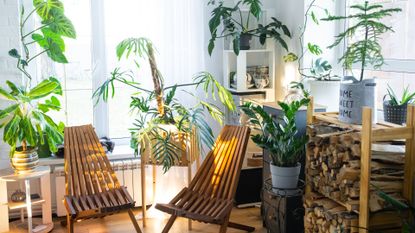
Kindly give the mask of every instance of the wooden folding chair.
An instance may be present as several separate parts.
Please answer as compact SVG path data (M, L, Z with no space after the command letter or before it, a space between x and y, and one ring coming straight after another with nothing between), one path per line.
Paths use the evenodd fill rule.
M125 187L120 185L118 180L101 145L92 125L85 125L83 126L69 127L65 128L64 134L65 166L66 194L64 198L64 204L67 210L67 226L70 233L74 232L74 222L87 219L101 217L127 210L136 231L142 233L132 210L135 205L135 202L130 195Z
M155 208L172 215L162 232L166 233L169 231L177 217L183 217L198 221L221 225L219 233L225 233L229 227L251 232L255 230L255 228L235 223L229 221L230 216L233 206L234 198L247 145L249 139L250 131L248 127L232 126L225 126L217 140L213 149L208 154L189 186L185 188L167 204L157 204Z

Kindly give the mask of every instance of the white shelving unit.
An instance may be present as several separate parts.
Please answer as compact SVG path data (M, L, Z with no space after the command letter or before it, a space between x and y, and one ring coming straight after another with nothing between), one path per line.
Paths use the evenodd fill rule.
M224 86L233 94L238 96L255 95L263 95L264 101L270 102L275 101L275 42L271 39L267 39L265 45L260 45L258 37L253 37L251 41L251 50L240 50L238 57L232 49L232 42L226 39L224 43L223 60L223 66ZM247 83L247 74L249 69L255 69L251 67L264 67L262 66L268 67L269 84L261 89L254 85L254 81ZM270 22L273 15L274 10L270 9L264 9L260 21L256 22L251 16L250 25L255 25L259 23L266 24ZM249 10L243 10L243 18L246 19ZM231 81L231 73L235 73L232 80L236 80L236 83ZM249 72L253 81L254 78L251 72Z

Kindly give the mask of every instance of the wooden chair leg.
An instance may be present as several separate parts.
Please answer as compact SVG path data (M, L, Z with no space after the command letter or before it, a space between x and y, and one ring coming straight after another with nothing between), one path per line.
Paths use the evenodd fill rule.
M229 223L229 217L231 216L226 217L226 218L224 222L220 227L219 233L225 233L227 232L227 228Z
M162 232L163 233L168 233L177 217L176 215L172 215L165 226Z
M136 219L134 214L132 210L133 209L129 209L128 212L128 214L132 222L137 233L142 233L142 232L139 225L138 224L137 219Z
M241 224L232 222L229 221L228 223L228 227L241 230L244 231L251 232L255 231L255 228L253 227Z
M74 222L70 215L68 213L67 218L67 225L68 233L74 233Z

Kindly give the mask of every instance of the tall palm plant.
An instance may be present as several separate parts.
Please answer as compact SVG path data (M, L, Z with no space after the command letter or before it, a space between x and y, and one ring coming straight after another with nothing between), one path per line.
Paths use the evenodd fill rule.
M212 75L206 72L200 72L193 77L193 82L182 84L177 84L170 86L165 86L164 79L160 71L157 66L153 45L151 41L145 38L128 38L119 43L116 49L118 59L131 57L129 56L134 54L134 61L138 68L140 67L139 59L147 59L150 67L153 84L153 90L146 89L136 82L132 71L123 71L119 68L114 69L110 78L99 87L94 93L94 97L97 101L101 98L106 101L115 94L114 83L118 82L133 88L139 92L131 96L130 108L132 112L137 114L134 127L130 129L132 135L131 140L133 148L138 152L138 144L145 145L145 141L151 141L154 158L162 163L165 172L180 159L181 150L171 139L174 133L168 130L166 125L173 125L179 132L189 136L185 140L195 137L201 150L203 144L209 147L213 146L214 139L212 130L205 118L205 109L217 122L222 123L224 115L219 107L201 99L192 93L183 90L198 102L193 106L186 106L175 97L179 88L189 87L202 88L206 94L210 94L213 99L219 98L219 101L226 107L232 111L236 108L231 95Z

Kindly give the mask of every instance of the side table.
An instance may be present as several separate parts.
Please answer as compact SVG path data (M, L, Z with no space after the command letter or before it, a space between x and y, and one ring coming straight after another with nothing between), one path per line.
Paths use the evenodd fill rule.
M304 226L303 222L304 216L303 198L304 182L305 181L299 180L299 186L295 189L281 189L273 188L271 182L271 178L265 180L262 192L263 204L263 214L264 224L266 227L268 233L304 233Z
M50 166L39 166L33 171L25 173L15 173L13 169L11 168L0 170L0 232L9 232L9 210L20 209L22 212L22 221L24 217L22 209L26 208L27 214L27 228L29 233L50 232L53 228L51 205L50 178ZM21 202L15 202L9 201L7 189L7 182L20 182L24 181L25 186L26 200ZM41 189L40 197L31 199L30 181L35 179L40 179ZM34 229L33 226L34 220L39 220L32 218L32 205L42 205L42 220Z

